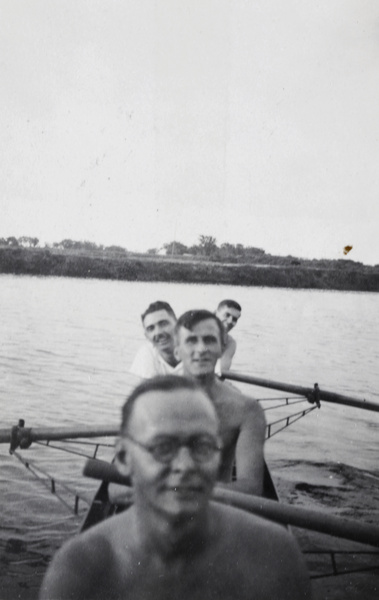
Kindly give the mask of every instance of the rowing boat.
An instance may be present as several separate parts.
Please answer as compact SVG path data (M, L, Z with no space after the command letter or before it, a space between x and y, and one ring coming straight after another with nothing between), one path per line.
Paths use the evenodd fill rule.
M376 573L379 567L379 555L376 549L379 545L379 528L371 524L364 524L348 519L342 519L326 512L305 507L294 506L280 500L270 471L266 466L264 498L253 498L243 494L215 490L215 500L229 503L244 509L293 527L296 535L300 529L312 531L317 536L328 534L328 544L323 544L320 551L319 539L309 538L303 548L314 579L357 571L368 573ZM22 421L10 431L0 430L0 441L9 443L12 454L24 463L28 469L34 471L34 465L24 456L28 448L34 443L51 447L53 441L63 440L63 447L70 439L78 442L94 438L94 455L86 458L85 475L103 479L81 524L82 531L111 516L121 509L110 502L107 493L108 481L117 481L117 475L108 461L100 461L96 453L101 445L99 438L109 439L117 435L118 427L112 425L100 428L80 426L68 428L27 428ZM267 411L275 409L282 413L278 419L271 419L268 424L266 436L268 440L285 430L304 417L328 403L356 408L374 413L379 411L379 405L364 399L349 397L322 390L316 385L308 388L255 378L237 373L229 372L224 377L239 384L258 386L285 392L285 396L261 399L261 405L268 404ZM341 553L345 562L337 566L335 546L330 550L330 536L345 540L351 547ZM44 472L40 478L45 484L49 481L51 490L58 498L60 481ZM320 565L320 555L328 555L330 566ZM79 502L83 499L75 493L74 510L78 513ZM347 557L351 564L346 566ZM113 448L113 440L109 445Z

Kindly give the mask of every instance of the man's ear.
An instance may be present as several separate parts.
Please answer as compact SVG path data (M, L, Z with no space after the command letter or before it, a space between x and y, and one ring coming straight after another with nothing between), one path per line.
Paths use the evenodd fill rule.
M127 445L126 440L120 438L116 445L116 449L115 464L120 474L126 477L131 477L131 464L129 451Z

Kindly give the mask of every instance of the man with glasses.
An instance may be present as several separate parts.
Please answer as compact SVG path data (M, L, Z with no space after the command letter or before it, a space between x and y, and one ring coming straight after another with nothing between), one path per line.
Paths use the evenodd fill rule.
M166 600L170 598L184 600L202 600L206 598L250 600L291 600L310 599L309 583L301 554L293 538L284 527L233 508L209 502L217 475L220 458L219 424L213 404L194 381L175 376L166 376L145 381L133 391L123 408L123 418L116 463L120 473L131 478L134 489L134 502L131 508L102 522L66 543L53 560L41 588L40 600L126 599L131 600Z

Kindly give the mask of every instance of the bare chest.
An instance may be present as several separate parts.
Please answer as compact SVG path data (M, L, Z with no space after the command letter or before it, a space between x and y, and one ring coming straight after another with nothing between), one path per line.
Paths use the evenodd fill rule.
M144 600L201 600L238 600L252 599L248 584L237 570L232 573L230 562L226 565L222 559L219 563L204 557L202 561L188 561L187 567L178 569L173 566L160 569L150 567L146 569L139 565L134 572L129 574L115 592L114 596L107 595L107 599ZM230 560L233 561L233 557L229 556Z

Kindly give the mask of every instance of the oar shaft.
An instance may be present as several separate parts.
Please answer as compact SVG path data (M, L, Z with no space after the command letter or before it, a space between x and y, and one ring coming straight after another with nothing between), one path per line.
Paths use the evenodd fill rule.
M223 373L223 377L227 379L258 386L301 395L308 397L313 395L315 390L312 388L289 384L242 374L230 371L228 371ZM318 389L318 395L319 399L327 402L345 405L379 412L379 403L368 401L364 399L360 399L320 389Z
M90 438L108 436L115 436L119 434L119 427L111 426L80 426L76 427L63 427L54 429L50 428L45 428L31 429L31 437L33 441L48 439L53 440L57 440L69 438L71 439L80 438Z
M379 527L360 523L350 519L344 519L330 515L322 514L313 510L281 503L261 497L253 496L219 487L215 487L213 500L236 507L280 523L319 532L354 541L379 547ZM130 485L130 480L120 475L116 467L104 461L89 459L84 467L84 475L105 481L127 485Z
M347 519L341 518L296 506L280 503L264 498L249 495L216 487L214 491L214 496L217 501L225 504L229 504L255 514L275 521L286 525L290 525L354 541L379 547L379 527L360 523L351 519Z
M71 439L80 438L90 438L108 436L115 436L119 434L119 427L111 426L90 426L82 425L80 426L56 427L32 428L18 427L18 434L21 440L23 438L31 442L35 441ZM12 432L11 428L6 429L0 429L0 443L11 443Z

